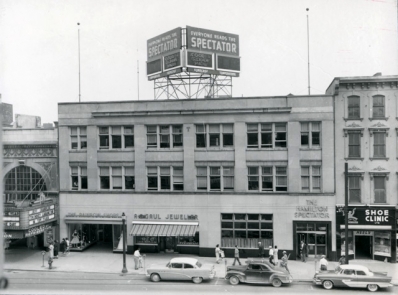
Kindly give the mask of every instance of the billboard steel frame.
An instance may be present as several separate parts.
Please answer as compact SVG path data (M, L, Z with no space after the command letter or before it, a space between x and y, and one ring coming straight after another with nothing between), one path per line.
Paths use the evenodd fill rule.
M232 97L232 77L230 76L210 74L203 74L184 71L180 73L159 78L154 80L154 99L186 99L209 98L228 97Z

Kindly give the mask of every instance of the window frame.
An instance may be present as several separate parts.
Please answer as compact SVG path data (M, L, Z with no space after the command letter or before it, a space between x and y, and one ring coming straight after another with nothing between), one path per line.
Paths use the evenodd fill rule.
M69 128L70 140L69 149L72 150L87 150L87 126L70 126ZM76 134L73 134L72 130L75 129L76 129ZM73 148L73 143L76 142L76 148ZM72 139L75 138L75 141ZM83 143L84 141L85 145ZM84 132L82 131L85 130Z
M100 191L131 191L135 190L135 179L134 166L122 165L123 166L113 165L99 165L98 168L98 173L99 181L98 186ZM133 179L133 187L132 189L126 188L126 178L128 177L132 177ZM108 178L109 188L103 188L101 187L102 183L101 181L101 177L106 178ZM120 178L121 187L115 187L114 183L116 178ZM101 175L101 168L105 169L103 171L107 171L107 175ZM131 174L126 174L126 168L130 168ZM114 173L118 170L120 170L120 174L118 174Z
M361 119L361 103L360 96L356 95L352 95L347 97L347 119L356 120L357 120ZM350 102L354 99L357 99L358 101L357 105ZM357 113L358 115L355 114Z
M87 170L87 166L83 165L72 165L68 168L70 168L70 190L75 191L84 191L88 190L88 181ZM73 177L77 177L77 186L74 186L74 182ZM83 182L84 178L87 187L83 189ZM72 168L76 168L76 174L74 174L74 169Z
M288 148L288 122L263 122L261 123L246 123L246 129L247 141L246 148L250 149L254 148L272 150L282 149L284 150ZM271 136L271 144L266 142L267 138L269 139ZM284 130L277 130L278 127L282 127L283 124ZM249 142L256 139L257 144ZM257 125L256 129L250 129L249 126L254 127ZM271 125L271 129L265 127L268 126ZM281 134L282 138L278 138ZM257 136L254 135L257 134Z
M248 168L247 173L248 178L247 192L262 192L266 193L285 192L289 192L289 185L288 166L277 164L271 164L267 165L265 164L260 166L254 165L248 165L247 168ZM272 177L272 189L264 188L264 179L265 177L269 178ZM250 189L250 182L254 182L257 181L258 185L258 189ZM265 167L266 169L272 168L271 171L272 174L266 173L264 172ZM284 177L286 180L286 185L279 184ZM251 174L251 169L253 173L255 168L257 168L257 174ZM280 174L283 168L287 172L284 174ZM279 188L286 188L286 190L282 190Z
M98 146L98 150L126 150L133 149L134 147L134 125L112 125L108 126L97 126ZM132 137L133 145L133 146L126 147L127 137ZM114 141L116 137L120 137L120 147L114 147ZM103 145L102 147L101 142L101 137L105 139L106 138L107 138L108 146ZM119 134L115 133L116 128L120 128L120 130ZM101 127L103 130L107 129L107 133L101 133ZM128 133L125 131L131 128L132 132L133 133Z
M195 124L195 148L200 149L204 149L206 148L211 149L215 149L230 148L234 147L234 123L209 123L207 124ZM229 140L233 143L231 144L226 144L226 136L230 136L233 137ZM212 144L212 138L218 139L218 144ZM213 131L212 129L217 126L218 130ZM225 130L230 128L232 130Z
M309 121L305 122L300 122L301 132L301 147L310 149L317 148L321 148L322 144L322 122L320 121ZM307 144L303 144L303 134L307 134L308 138L308 142ZM319 133L318 137L319 141L319 144L314 144L314 138L316 138L315 133ZM308 126L308 130L303 130L303 126L304 126L306 125ZM318 125L320 130L316 130L315 126Z
M146 125L146 136L147 142L146 149L157 149L161 150L170 149L183 149L183 124L159 124L157 125ZM156 141L150 143L149 138L156 138ZM178 135L181 141L177 141L176 138Z
M184 170L183 166L174 166L162 165L164 166L159 165L159 166L150 165L146 167L146 175L147 179L146 184L146 191L163 191L167 192L174 191L184 191ZM157 186L150 188L149 185L149 177L156 179ZM149 168L156 168L156 174L153 172L149 175ZM162 187L167 177L168 181L168 188ZM182 189L176 189L175 185L181 186ZM181 174L174 173L178 170L181 171ZM175 179L182 179L179 181L175 183ZM166 169L168 169L168 174L165 173Z
M380 94L372 96L372 118L374 119L385 118L386 116L386 103L385 96L383 95L378 95ZM380 105L375 104L375 99L379 99L380 97L382 100L382 104ZM382 110L382 115L376 114L377 112L377 110Z
M196 191L222 192L229 191L235 191L235 170L234 172L235 167L232 165L207 165L209 166L197 164L196 167ZM226 186L226 179L230 179L233 186L232 188ZM212 184L212 180L218 180L218 186L213 188ZM206 183L206 187L200 187L199 189L199 184L203 183L205 179ZM207 174L199 174L199 169ZM219 173L217 174L214 173L215 169L218 169ZM232 173L226 173L227 171ZM203 181L199 181L200 178Z
M322 192L322 165L316 164L302 164L300 169L301 173L301 191L306 192ZM303 184L303 179L307 179L308 184L308 188L304 187ZM319 178L319 183L320 187L319 188L315 187L315 183L316 183L315 179L316 179ZM313 170L317 168L319 169L319 174L315 174ZM308 174L303 174L303 169L308 169Z
M349 175L348 173L348 202L353 204L356 203L362 203L362 180L363 176L359 174L354 174L350 173ZM360 193L358 194L359 200L352 200L352 192L356 192L357 191ZM353 187L352 185L352 181L353 179L357 179L358 181L358 187Z

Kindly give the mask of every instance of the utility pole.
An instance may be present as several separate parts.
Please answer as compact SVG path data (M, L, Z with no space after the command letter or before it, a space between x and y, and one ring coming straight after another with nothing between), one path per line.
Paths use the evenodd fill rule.
M349 252L348 233L348 179L348 163L345 163L345 206L344 210L345 222L345 263L348 264L349 264Z
M81 87L80 66L80 26L79 28L80 24L81 23L77 23L78 27L78 65L79 81L79 104L81 101Z
M309 8L306 8L307 14L307 45L308 61L308 95L310 95L310 63L309 46L309 18L308 14Z

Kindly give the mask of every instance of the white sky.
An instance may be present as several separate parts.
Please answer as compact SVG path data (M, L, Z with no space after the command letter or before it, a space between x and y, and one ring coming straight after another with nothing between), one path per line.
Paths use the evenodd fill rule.
M177 27L190 26L236 34L240 36L241 76L233 79L233 96L265 96L294 94L307 95L307 36L306 7L310 8L310 36L311 94L323 94L334 77L345 76L371 76L379 71L386 75L397 75L397 0L387 0L209 0L192 1L186 0L78 0L58 1L32 0L0 0L0 90L2 101L14 105L14 114L38 115L42 117L42 123L57 121L57 102L78 102L78 22L80 22L81 62L81 92L83 101L134 100L138 99L137 82L137 59L140 67L139 80L140 100L154 99L153 81L148 81L146 75L146 40Z

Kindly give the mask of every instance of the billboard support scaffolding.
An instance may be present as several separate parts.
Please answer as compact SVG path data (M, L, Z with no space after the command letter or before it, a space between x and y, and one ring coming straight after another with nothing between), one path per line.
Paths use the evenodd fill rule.
M232 77L228 76L207 74L202 74L187 72L183 72L181 73L159 78L154 80L154 95L155 99L186 99L209 98L228 97L232 97Z

